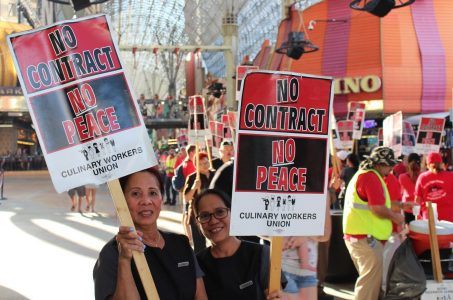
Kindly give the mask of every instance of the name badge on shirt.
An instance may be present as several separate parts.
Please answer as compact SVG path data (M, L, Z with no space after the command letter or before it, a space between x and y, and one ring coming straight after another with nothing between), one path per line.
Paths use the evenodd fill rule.
M252 285L253 285L253 281L249 280L251 281L248 281L239 285L239 287L241 290L246 288Z
M183 262L179 262L178 264L178 268L185 267L189 266L189 261L185 261Z

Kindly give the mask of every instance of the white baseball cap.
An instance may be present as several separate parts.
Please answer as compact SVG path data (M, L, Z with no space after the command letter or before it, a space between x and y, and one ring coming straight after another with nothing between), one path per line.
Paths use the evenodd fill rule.
M341 159L341 160L345 160L350 153L344 150L339 151L337 153L337 157Z

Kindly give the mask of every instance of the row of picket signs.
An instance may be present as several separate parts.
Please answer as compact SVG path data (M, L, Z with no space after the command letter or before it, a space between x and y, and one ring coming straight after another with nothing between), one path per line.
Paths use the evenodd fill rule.
M414 132L412 125L408 121L404 121L402 112L398 112L387 117L383 120L383 127L378 129L378 144L392 148L397 156L404 155L408 155L414 152L420 154L427 154L431 152L439 152L441 144L441 139L445 125L445 118L421 117L420 119L417 133ZM335 148L340 149L353 149L354 140L361 139L363 124L358 125L357 121L349 120L341 120L332 124Z

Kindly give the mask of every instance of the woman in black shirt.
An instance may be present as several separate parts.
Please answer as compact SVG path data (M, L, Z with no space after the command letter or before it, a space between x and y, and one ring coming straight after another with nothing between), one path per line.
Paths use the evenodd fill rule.
M278 299L282 296L280 291L272 293L266 297L267 293L269 273L269 247L258 244L241 240L229 234L230 220L230 200L224 193L213 189L209 189L202 192L195 200L193 208L198 223L205 237L210 240L212 246L198 253L197 258L201 268L205 274L203 278L208 298L217 300L228 299L240 300L269 299Z

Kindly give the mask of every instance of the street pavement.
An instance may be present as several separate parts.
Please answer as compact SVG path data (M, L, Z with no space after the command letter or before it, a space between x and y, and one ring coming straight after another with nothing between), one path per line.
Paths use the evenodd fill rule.
M47 171L25 171L23 172L5 172L4 194L5 200L0 200L0 227L2 239L0 243L0 299L41 299L45 300L58 299L94 299L92 270L101 248L117 232L118 224L114 207L106 185L100 186L97 191L95 213L70 212L71 201L67 193L57 194ZM163 206L158 224L161 229L182 234L182 227L180 223L182 209L180 204L176 206ZM81 205L84 210L86 204Z

